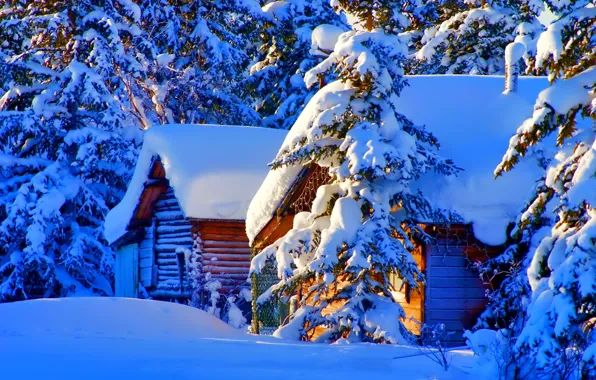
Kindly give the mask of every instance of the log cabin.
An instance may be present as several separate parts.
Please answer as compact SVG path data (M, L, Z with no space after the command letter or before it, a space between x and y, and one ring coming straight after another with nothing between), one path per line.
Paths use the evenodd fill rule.
M120 203L107 214L105 225L105 237L116 251L115 278L115 296L132 297L150 297L154 299L185 301L191 296L194 281L219 281L221 294L237 293L248 286L247 280L251 251L245 231L245 216L248 205L267 173L268 160L273 157L287 132L261 128L200 125L165 125L154 127L144 133L143 146L127 191Z
M417 180L414 186L424 194L434 207L454 211L461 219L461 223L451 224L449 228L424 220L419 221L431 238L428 242L420 242L414 256L426 279L419 292L410 292L396 276L390 276L394 289L403 289L394 293L396 299L403 307L407 316L406 327L418 334L421 323L431 326L443 323L448 333L446 342L450 345L463 345L463 330L472 328L486 304L485 292L490 284L483 283L474 269L475 264L500 254L507 240L507 229L515 219L542 172L537 164L528 160L506 175L495 180L492 174L507 147L509 139L518 127L532 112L532 104L539 92L549 85L545 78L519 78L515 90L503 94L503 77L491 76L444 76L409 76L409 86L401 93L397 111L402 112L418 125L423 125L437 137L441 145L441 155L451 159L463 170L455 177L442 177L432 173ZM314 165L307 167L282 167L269 173L249 207L246 225L251 246L256 253L273 243L292 228L294 215L303 211L309 211L318 187L327 183L330 179L326 169ZM277 280L275 271L271 268L253 277L253 313L252 330L258 333L270 333L286 320L287 310L293 305L256 305L256 299ZM303 132L295 130L301 123L296 123L281 147L280 152ZM302 113L310 112L323 88Z

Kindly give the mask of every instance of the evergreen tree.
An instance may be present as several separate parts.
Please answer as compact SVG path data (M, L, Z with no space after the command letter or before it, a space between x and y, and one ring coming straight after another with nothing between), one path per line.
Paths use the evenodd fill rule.
M426 30L440 24L448 19L463 8L462 0L420 0L418 1L408 2L409 25L400 35L408 45L410 55L414 53L422 47L421 41Z
M151 43L156 59L155 69L148 74L150 78L145 89L155 105L162 123L202 123L248 125L256 125L260 123L258 114L252 110L248 102L239 96L244 76L250 62L251 41L256 39L256 31L264 16L255 0L242 0L206 1L202 0L143 0L142 5L142 27Z
M289 0L283 2L271 1L263 8L271 19L263 25L263 29L260 35L262 43L258 60L251 68L251 76L247 83L248 90L256 100L256 109L263 118L263 122L266 126L285 129L290 128L305 105L315 93L315 89L307 89L304 83L304 74L330 53L327 48L311 51L311 36L316 27L323 24L334 25L325 30L317 29L314 34L322 34L330 29L337 34L348 29L342 20L324 0L317 0L308 2L301 0ZM319 35L321 39L335 40L333 35Z
M124 0L113 1L83 0L74 3L58 1L10 0L4 2L0 10L1 65L0 100L0 220L0 300L11 300L39 296L52 296L74 294L112 294L113 262L114 254L102 238L102 221L109 208L118 201L123 192L136 155L133 131L151 119L151 112L143 109L140 86L145 74L147 52L142 49L147 45L137 24L140 19L140 10L134 3Z
M526 319L526 308L529 303L531 292L530 284L527 277L527 271L531 262L531 254L540 242L549 232L554 223L552 216L552 209L555 204L552 190L545 185L545 178L542 178L536 187L532 200L526 204L519 216L514 228L510 233L511 239L506 249L502 254L479 265L481 276L485 283L492 283L495 287L488 295L488 305L477 322L475 328L506 329L511 330L513 336L519 333L519 329Z
M418 44L420 48L415 54L409 70L412 74L503 74L505 66L504 61L505 49L508 44L517 40L525 43L528 51L526 59L532 56L535 50L532 42L543 28L537 18L543 8L542 2L535 0L459 0L445 2L450 5L439 7L444 10L437 19L438 23L426 29Z
M401 9L402 1L366 1L338 0L333 5L355 18L354 30L341 35L333 54L306 74L307 86L316 85L320 74L335 67L339 79L320 90L308 104L290 131L291 141L281 149L272 168L318 165L328 170L329 183L320 187L310 211L295 215L293 228L284 236L255 256L251 265L251 273L259 273L269 263L275 264L280 281L257 299L258 303L281 299L299 292L299 308L291 316L290 322L276 331L276 335L300 339L310 339L316 330L324 331L319 340L334 341L343 338L355 341L382 342L407 342L409 335L400 319L406 316L391 294L388 273L395 272L414 290L423 277L412 255L416 240L427 237L415 220L445 218L445 214L431 208L421 194L411 190L410 184L426 172L434 170L444 174L454 173L456 169L449 160L444 160L437 155L438 142L430 133L415 125L404 115L397 113L394 106L405 83L400 63L404 60L405 48L397 35L384 32L401 16L393 13L394 9Z
M552 136L556 137L556 151L546 173L544 185L539 188L535 200L526 214L542 214L555 220L545 237L540 236L529 248L529 266L527 272L531 295L526 311L527 317L520 329L515 348L516 357L521 370L536 369L540 374L560 378L580 376L587 379L596 377L596 345L594 339L594 331L596 287L596 143L594 91L596 87L596 9L593 1L572 0L564 2L547 1L547 4L558 17L539 38L536 61L537 66L549 69L552 85L539 95L532 118L525 121L511 140L508 151L496 171L497 176L509 170L530 150L548 146ZM521 220L531 222L531 218L522 216ZM546 211L539 211L546 204Z

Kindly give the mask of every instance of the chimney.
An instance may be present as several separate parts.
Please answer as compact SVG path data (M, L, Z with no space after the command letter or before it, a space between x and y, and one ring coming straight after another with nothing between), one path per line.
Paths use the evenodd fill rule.
M513 42L506 46L505 53L505 89L503 94L508 94L513 92L517 92L518 85L519 71L519 62L523 57L526 52L526 47L523 43L519 42Z

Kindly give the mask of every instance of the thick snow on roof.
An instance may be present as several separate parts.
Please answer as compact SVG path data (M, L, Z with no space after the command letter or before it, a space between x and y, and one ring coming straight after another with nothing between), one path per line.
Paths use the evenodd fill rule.
M124 198L107 216L105 222L105 238L112 243L124 234L139 201L149 174L153 157L159 157L163 163L167 177L186 217L208 219L244 219L250 202L269 170L267 165L274 156L287 131L261 128L206 125L164 125L154 127L145 132L143 147L136 165L135 171Z
M454 210L464 218L465 222L472 223L477 237L486 243L496 245L505 242L507 224L514 221L523 204L527 201L535 182L543 172L532 160L522 160L514 170L495 180L492 174L507 149L509 139L526 118L531 117L534 103L540 91L548 87L547 78L520 77L517 93L503 95L504 80L503 76L408 76L410 86L404 89L397 105L398 111L404 113L416 124L424 125L440 140L442 156L452 159L458 167L465 169L456 177L445 178L434 174L425 176L416 184L435 207ZM300 172L299 168L290 167L271 171L249 207L247 219L247 233L251 242L272 217L280 203ZM315 95L300 117L309 117L326 93L343 89L342 83L334 82ZM304 131L291 130L280 150L281 151ZM295 125L307 124L299 121Z

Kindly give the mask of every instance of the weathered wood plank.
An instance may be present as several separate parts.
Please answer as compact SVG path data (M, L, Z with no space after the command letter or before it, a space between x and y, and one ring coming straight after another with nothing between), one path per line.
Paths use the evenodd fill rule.
M249 253L251 252L250 248L246 247L239 248L223 247L208 247L204 246L203 248L203 252L216 253Z
M217 234L200 232L201 239L205 242L208 241L212 241L223 242L221 241L230 242L240 242L248 244L248 239L246 235L240 235L236 234L232 235Z
M466 287L484 288L484 285L481 279L477 277L473 278L467 277L451 277L447 278L433 278L431 286L433 288L450 288L455 287L468 288Z
M212 278L216 278L219 279L223 278L238 279L244 279L248 278L248 273L230 273L225 271L211 270L209 271L204 271L212 274Z
M246 232L244 228L231 228L212 226L208 225L208 226L199 227L199 231L202 236L211 234L218 235L225 235L230 236L228 235L239 236L245 236Z
M427 312L427 318L429 321L434 320L466 320L470 313L474 313L474 314L482 312L483 308L476 309L468 309L446 310L434 309Z
M187 226L190 230L191 226L191 225L189 221L185 219L178 219L174 220L158 220L158 226ZM158 227L158 231L159 233L159 229Z
M187 245L183 244L156 244L155 248L157 252L175 251L179 248L191 248Z
M174 258L162 258L158 256L157 260L156 261L159 267L160 268L164 266L170 265L178 267L177 266L177 260Z
M219 266L206 265L202 268L204 272L209 272L213 274L241 274L247 276L248 276L248 268L225 267Z
M432 281L437 278L478 278L478 274L473 270L460 267L432 267L432 277L430 283L432 287Z
M203 240L202 244L206 249L213 248L241 248L250 250L250 248L247 242L222 241L204 240Z
M166 190L166 186L152 186L146 188L143 192L135 213L135 219L141 221L147 221L151 219L151 206L156 199Z
M187 246L191 246L194 242L194 240L190 234L186 235L188 236L182 237L165 237L161 234L156 240L156 241L158 245L167 244L181 244Z
M484 298L470 299L433 299L427 300L427 311L430 310L475 310L479 308L484 308L486 303L486 299Z
M139 260L139 267L142 269L147 268L151 268L153 265L153 258L151 257L144 257Z
M485 297L485 290L481 288L431 288L429 293L431 300L440 299L479 299Z
M205 260L205 262L211 261L211 259L215 258L216 260L227 261L250 261L251 257L247 254L221 254L223 253L214 254L203 252L202 256Z
M235 228L245 230L246 225L244 221L236 221L216 220L204 220L206 221L202 221L198 222L198 227L200 230L206 227L214 227L231 228Z
M150 247L141 248L139 251L139 258L141 259L148 258L152 258L153 256L153 246L151 245L148 246Z
M169 223L163 223L160 221L158 221L157 234L171 234L186 233L190 234L190 224L186 223L171 224Z
M151 267L141 267L140 270L140 280L143 285L146 286L151 283L153 266L149 266Z
M209 261L205 260L204 263L204 267L216 266L221 267L245 268L249 268L250 266L250 261L231 261L211 260Z

